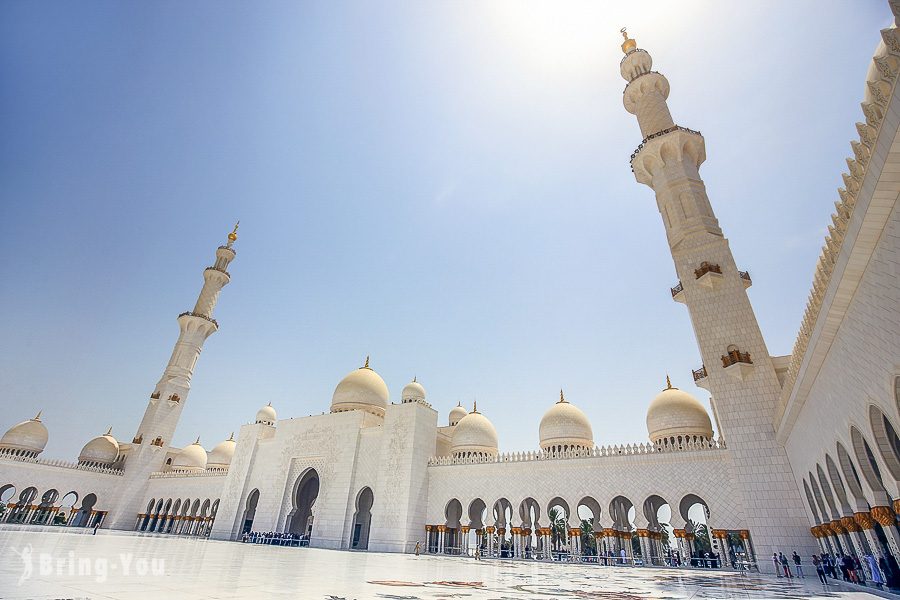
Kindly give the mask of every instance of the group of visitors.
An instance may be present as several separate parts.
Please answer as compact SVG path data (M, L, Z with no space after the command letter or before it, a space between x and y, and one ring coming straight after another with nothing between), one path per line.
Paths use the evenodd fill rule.
M794 551L790 559L781 552L773 553L772 559L776 574L780 578L791 578L796 577L801 578L805 578L802 566L802 558ZM791 563L794 567L794 573L791 569ZM815 565L815 555L813 561Z
M309 546L309 536L292 533L264 532L250 531L242 534L241 542L246 543L286 546Z
M900 567L893 555L887 554L876 559L871 553L865 554L861 560L857 556L841 552L836 554L826 553L812 555L812 564L822 585L828 585L828 578L861 585L873 585L879 589L887 588L900 591ZM781 552L773 553L772 560L778 578L804 578L803 560L795 550L789 558Z

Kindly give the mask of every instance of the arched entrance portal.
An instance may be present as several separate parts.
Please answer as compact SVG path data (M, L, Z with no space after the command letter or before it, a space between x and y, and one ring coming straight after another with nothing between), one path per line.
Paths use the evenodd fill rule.
M248 497L242 521L242 528L241 533L248 533L252 531L252 527L259 498L259 489L254 489Z
M313 507L318 496L320 483L318 473L313 469L308 469L298 480L294 495L294 507L288 518L288 531L301 536L306 540L310 539L313 526Z
M369 534L371 523L371 509L374 502L374 496L372 490L368 487L364 487L357 496L356 507L356 512L354 516L351 543L351 549L364 550L368 549Z

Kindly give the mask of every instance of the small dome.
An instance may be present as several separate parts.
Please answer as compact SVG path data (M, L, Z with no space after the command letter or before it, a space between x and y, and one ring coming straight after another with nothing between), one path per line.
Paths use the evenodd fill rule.
M331 412L340 412L356 410L362 410L383 417L389 400L389 391L383 379L373 370L369 366L368 356L364 366L351 372L340 381L334 391L331 407Z
M186 471L200 471L206 468L208 458L205 449L201 446L198 438L194 443L182 449L177 455L172 465L173 470Z
M414 377L413 381L404 386L401 396L402 403L425 402L426 394L424 387L419 383L417 381L415 377Z
M455 426L469 413L459 402L458 405L451 410L449 416L449 426Z
M556 403L544 414L539 426L540 444L541 450L558 452L569 450L573 448L593 448L594 444L591 425L586 415L574 405L566 401L561 390L560 400Z
M697 398L686 392L672 386L667 376L667 387L653 399L648 409L646 421L651 442L664 444L671 443L671 439L675 438L675 443L691 440L695 437L708 441L712 439L713 435L711 421L705 407Z
M271 426L274 426L276 422L276 412L270 401L266 406L262 407L257 413L255 423L258 424L263 424Z
M78 459L79 463L90 463L111 464L117 459L119 452L119 445L117 441L111 434L111 427L104 435L95 437L85 444L80 453Z
M496 456L498 452L498 438L495 428L485 416L477 412L477 406L458 422L452 433L451 452L454 457L479 456Z
M208 454L207 465L208 468L220 468L229 466L235 451L236 443L232 433L230 437L216 445Z
M41 411L34 418L20 423L9 429L0 440L0 449L11 451L18 451L26 455L37 455L43 451L48 441L48 430L40 420Z

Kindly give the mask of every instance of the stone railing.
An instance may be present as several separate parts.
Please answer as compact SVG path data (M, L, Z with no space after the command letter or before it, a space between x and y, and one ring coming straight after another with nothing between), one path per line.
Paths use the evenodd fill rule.
M22 462L47 466L57 468L62 468L118 476L122 476L124 472L122 469L86 464L58 459L45 459L30 457L12 456L12 455L0 453L0 460L14 462Z
M631 155L630 162L633 172L633 164L634 160L643 149L647 142L654 139L675 131L682 131L700 136L703 135L698 131L681 126L675 125L671 127L649 135L645 138L642 141Z
M748 282L752 283L752 280L750 275L748 271L738 271L738 272L740 279L744 280Z
M828 234L816 265L806 308L792 352L791 359L783 387L782 408L790 396L801 365L803 361L827 291L831 282L831 277L869 165L869 160L880 132L886 110L893 96L900 67L900 31L894 27L880 30L886 49L872 58L876 68L870 71L876 75L867 82L867 93L861 105L865 121L855 123L859 138L850 142L854 157L845 159L849 170L841 175L845 186L838 189L840 200L834 203L836 210L831 216L832 224L828 226Z
M708 377L708 373L704 364L698 369L692 370L693 381L697 382Z
M187 311L178 315L178 318L185 316L199 317L208 321L214 325L218 328L218 325L216 320L206 315L189 311Z
M217 477L226 476L229 470L225 469L214 469L216 470L192 471L174 471L154 472L150 474L149 479L155 479L181 478L202 477Z
M536 451L507 453L491 456L456 457L448 456L436 456L429 459L428 464L433 466L448 465L491 463L504 463L593 458L678 453L714 450L722 450L726 448L724 442L718 441L699 441L697 442L686 442L680 445L663 447L648 443L605 446L591 449L573 450L562 452L552 452Z
M236 256L236 251L233 247L224 245L220 245L222 246L218 246L218 249L223 250L228 250L235 254Z

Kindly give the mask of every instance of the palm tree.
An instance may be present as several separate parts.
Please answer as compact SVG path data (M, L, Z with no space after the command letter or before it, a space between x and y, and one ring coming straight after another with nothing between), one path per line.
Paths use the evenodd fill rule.
M670 548L669 543L670 543L669 532L670 524L666 523L660 523L659 531L661 538L661 543L664 549L668 550Z
M593 525L594 519L593 517L589 519L581 519L581 533L583 554L596 554L596 540L593 534ZM590 548L593 552L584 552Z
M548 512L548 517L550 521L551 531L551 537L554 550L559 551L561 542L565 537L565 528L566 522L561 511L557 507L553 507Z

